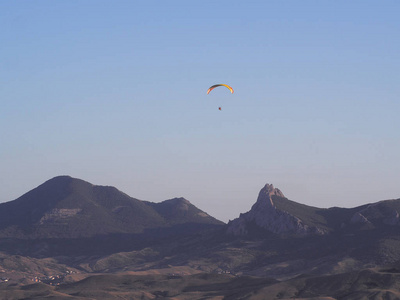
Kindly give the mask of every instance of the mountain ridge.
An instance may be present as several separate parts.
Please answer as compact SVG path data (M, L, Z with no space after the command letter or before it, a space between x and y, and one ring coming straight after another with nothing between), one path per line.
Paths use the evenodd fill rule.
M0 235L7 236L9 231L13 232L19 236L24 236L48 238L65 237L87 237L101 234L114 233L139 233L150 228L164 227L187 222L206 224L222 225L223 223L210 216L197 208L185 199L186 210L191 214L186 214L184 219L181 215L174 216L164 212L163 205L140 200L133 198L111 186L102 186L94 185L85 181L67 176L57 176L47 181L13 201L0 204ZM199 214L203 215L200 219L195 216ZM167 205L173 210L175 205Z
M104 186L94 185L83 180L64 175L52 178L14 200L0 204L0 236L71 237L93 236L97 234L118 233L140 233L146 229L178 225L188 223L221 225L225 224L196 207L183 197L172 198L158 203L140 200L132 197L112 186ZM314 235L322 235L349 230L357 230L400 225L400 199L383 200L351 208L332 207L328 208L320 208L306 205L287 199L282 192L271 184L267 183L260 191L256 201L248 212L242 214L226 224L226 233L237 236L244 236L251 233L251 228L257 228L275 234L288 234L301 236Z
M301 236L314 235L324 235L340 231L364 229L381 228L387 226L400 226L400 199L381 200L379 202L366 204L352 208L342 208L338 207L326 208L320 208L306 205L287 199L280 190L275 188L272 184L266 184L260 191L257 200L248 212L240 214L240 216L228 223L227 233L237 236L251 234L251 228L256 227L277 234L288 234Z

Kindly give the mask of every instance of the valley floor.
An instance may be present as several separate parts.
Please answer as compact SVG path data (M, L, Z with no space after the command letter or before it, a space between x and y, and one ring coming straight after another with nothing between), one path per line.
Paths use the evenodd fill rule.
M172 268L138 272L127 272L115 274L84 274L72 273L66 274L61 278L50 279L24 284L10 281L0 283L0 289L1 299L143 299L174 299L178 300L191 299L247 299L251 300L266 299L347 299L400 299L400 272L396 269L366 269L359 271L326 276L309 276L305 275L283 281L268 278L199 272L187 267Z

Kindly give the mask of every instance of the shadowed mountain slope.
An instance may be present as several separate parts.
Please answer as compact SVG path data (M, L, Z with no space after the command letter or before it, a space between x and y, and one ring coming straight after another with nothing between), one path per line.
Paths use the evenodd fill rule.
M166 200L162 202L158 203L146 202L152 208L160 215L165 219L168 224L179 224L191 222L192 223L202 223L206 222L212 224L221 224L220 221L210 216L206 213L193 205L187 200L183 198L173 198L175 199Z
M132 198L114 187L106 186L96 186L82 180L66 176L59 176L48 181L13 201L0 204L0 236L56 238L87 237L115 233L141 233L146 229L170 226L172 224L189 222L207 224L223 224L223 223L201 212L186 200L178 200L184 204L185 211L194 213L186 214L184 219L178 209L183 205L171 206L171 200L164 204L155 204ZM169 212L162 207L170 207ZM176 207L177 213L173 212Z

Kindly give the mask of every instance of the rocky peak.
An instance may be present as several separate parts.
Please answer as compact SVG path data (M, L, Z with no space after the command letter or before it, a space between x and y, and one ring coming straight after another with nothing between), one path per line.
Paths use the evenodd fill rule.
M271 184L266 184L260 191L256 202L248 212L240 215L240 217L232 221L228 225L228 233L236 235L244 235L248 234L248 229L250 224L255 224L259 227L277 234L283 234L288 233L304 235L315 233L320 234L324 234L323 230L316 227L311 227L307 225L299 218L286 211L278 209L274 203L273 196L285 198L284 194L278 189Z
M275 188L274 188L273 184L269 184L267 183L260 191L259 196L263 194L268 194L270 196L274 195L277 196L281 197L285 197L284 195L279 189Z
M278 189L274 188L273 184L269 184L267 183L260 191L255 205L259 206L274 207L275 207L274 203L272 199L272 196L277 196L285 198L284 194Z

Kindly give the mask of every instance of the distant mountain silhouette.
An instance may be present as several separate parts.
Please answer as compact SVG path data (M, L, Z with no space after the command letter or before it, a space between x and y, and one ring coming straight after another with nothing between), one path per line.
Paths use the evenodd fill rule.
M160 203L153 203L139 200L131 197L111 186L96 186L82 180L66 176L60 176L47 181L41 185L25 194L16 200L0 204L0 236L7 237L63 238L84 237L114 233L141 233L146 229L167 227L176 224L189 223L222 225L223 223L203 212L183 198L170 200Z

